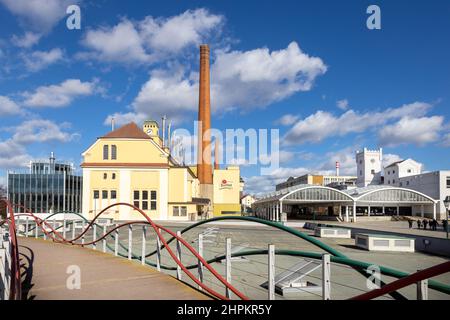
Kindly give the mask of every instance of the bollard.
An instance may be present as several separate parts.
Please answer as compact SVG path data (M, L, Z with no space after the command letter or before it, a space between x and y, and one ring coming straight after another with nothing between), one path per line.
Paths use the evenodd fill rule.
M53 227L53 231L51 231L52 236L53 234L52 241L56 240L55 239L56 235L55 227L56 229L56 224L55 215L53 218L52 225L53 223L52 229Z
M65 241L66 239L66 229L67 225L66 220L64 215L63 222L63 237Z
M161 271L160 265L161 263L161 242L158 235L157 234L157 239L156 237L157 243L157 258L156 256L157 262L157 271ZM160 229L157 230L160 232Z
M35 221L35 238L38 238L38 223L39 222Z
M142 236L142 243L141 260L141 264L144 265L145 265L146 246L146 240L147 242L146 235L146 227L147 226L143 225Z
M130 223L128 230L128 260L131 260L132 258L132 226Z
M76 239L75 238L75 220L72 220L72 240Z
M330 255L328 254L323 254L322 259L322 299L325 300L330 300L330 292L331 288L330 275Z
M271 300L275 300L275 247L273 244L269 244L268 247L268 299Z
M119 235L119 231L117 228L115 231L115 247L114 252L115 256L118 256L118 251ZM118 224L116 224L116 229L118 226Z
M104 237L102 241L103 245L103 252L106 253L106 237ZM104 225L103 228L103 236L105 236L106 232L106 225Z
M225 267L226 275L226 281L231 284L231 238L226 238L226 249L225 247L226 263ZM231 297L231 292L229 288L227 286L226 289L226 297L230 299Z
M199 256L203 257L203 234L199 234L198 237L198 252ZM203 265L201 261L199 259L198 261L198 277L201 283L202 282L203 284ZM201 285L197 288L201 291L202 289Z
M181 264L181 243L177 238L176 245L176 256L177 258L180 262ZM182 271L181 267L177 264L177 279L180 280L181 280L182 276ZM177 237L181 238L181 231L177 231Z

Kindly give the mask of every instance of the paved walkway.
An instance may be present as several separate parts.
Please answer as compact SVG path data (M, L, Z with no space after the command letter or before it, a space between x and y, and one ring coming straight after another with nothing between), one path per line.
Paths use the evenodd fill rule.
M20 237L18 241L22 268L23 293L25 299L55 300L68 299L86 299L91 300L114 299L126 299L130 300L147 299L170 300L193 299L206 299L210 298L170 276L134 262L108 254L90 249L73 246L59 244L39 239ZM67 286L68 278L74 274L70 266L78 266L81 274L81 288L69 290Z

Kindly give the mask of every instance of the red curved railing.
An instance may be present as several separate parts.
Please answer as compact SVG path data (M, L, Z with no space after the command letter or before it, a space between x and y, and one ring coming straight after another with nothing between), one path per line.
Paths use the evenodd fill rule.
M8 223L9 229L9 235L11 243L11 272L10 291L9 300L21 300L21 283L20 264L18 246L16 230L15 218L13 208L8 200L0 199L0 203L4 203L6 206L8 216L7 216L6 220L1 223L1 225Z
M193 281L200 287L208 293L217 298L225 300L229 300L230 299L210 288L198 279L184 266L170 247L160 231L161 230L165 231L185 246L203 265L210 272L225 286L238 297L244 300L248 300L248 298L229 283L202 257L198 253L188 242L169 229L153 222L153 221L145 212L131 204L125 203L116 203L105 208L94 217L80 234L73 239L69 240L66 239L46 221L36 216L29 210L23 206L17 206L24 209L26 213L17 214L16 216L30 216L36 221L36 225L50 238L56 242L68 244L84 246L93 244L102 240L116 230L124 226L139 222L142 223L142 221L135 221L127 222L117 226L101 237L89 243L80 243L74 242L81 238L86 234L88 230L104 212L116 206L127 206L139 212L151 226L171 257L176 263L189 277ZM47 233L46 228L51 230ZM43 228L43 224L47 227Z
M380 288L354 297L348 300L370 300L398 290L423 280L437 276L444 273L450 272L450 261L422 270L408 276L395 281L388 284Z

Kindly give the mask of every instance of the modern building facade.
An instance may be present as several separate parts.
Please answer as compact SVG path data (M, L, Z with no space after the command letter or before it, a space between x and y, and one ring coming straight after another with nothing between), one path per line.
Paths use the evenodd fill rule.
M253 204L253 210L256 216L266 219L279 221L284 213L288 219L337 219L356 222L358 216L391 215L409 215L413 212L419 212L420 217L439 218L437 214L437 200L420 192L410 189L380 185L371 186L347 190L338 190L333 188L315 185L301 185L277 191L266 195Z
M42 161L32 161L28 172L7 172L7 195L10 202L15 205L14 212L24 212L24 208L26 208L34 213L81 212L82 196L82 177L76 174L73 164L60 163L56 162L53 153L48 160Z

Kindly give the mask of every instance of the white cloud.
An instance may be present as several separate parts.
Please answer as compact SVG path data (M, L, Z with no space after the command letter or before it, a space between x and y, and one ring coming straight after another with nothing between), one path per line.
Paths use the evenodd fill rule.
M57 62L63 59L63 51L59 48L55 48L49 51L35 51L28 55L24 55L23 58L26 66L29 71L35 72L45 68L52 64Z
M445 134L443 138L443 142L442 144L447 147L450 147L450 133L446 133L448 134Z
M395 154L383 154L382 165L384 167L385 167L395 162L403 160L399 155Z
M29 162L31 157L26 153L25 148L16 142L10 139L5 141L0 141L0 168L5 169L21 168L26 167Z
M222 16L209 13L206 9L199 9L195 10L189 10L179 15L167 18L154 18L150 16L145 17L143 20L135 22L125 18L115 26L90 30L85 34L82 44L91 51L79 53L77 56L84 59L96 59L101 61L127 63L128 64L151 63L164 58L167 53L176 53L191 45L197 45L206 40L214 29L218 28L223 20Z
M17 127L13 136L13 141L21 145L35 143L44 143L53 141L58 142L68 142L73 140L77 138L80 134L71 134L62 130L61 131L61 127L65 127L65 123L59 125L49 120L36 119L34 120L29 120L22 123L21 125Z
M337 107L342 110L347 110L349 107L349 103L347 99L345 99L337 101Z
M15 35L12 36L11 41L15 46L23 48L29 48L33 46L38 43L42 36L42 35L37 33L31 32L25 32L23 36L19 36Z
M44 0L46 1L38 0L0 0L0 1L10 12L19 17L23 25L34 30L44 33L46 33L61 19L66 15L66 9L68 5L79 3L79 0Z
M404 117L394 124L384 126L379 133L380 144L387 146L396 146L402 144L414 144L420 146L438 140L440 132L443 128L442 124L444 119L442 116L433 116L431 117L424 117L418 118Z
M292 125L298 121L299 117L298 115L287 114L285 115L284 115L275 122L277 124L283 125L284 126L288 126Z
M18 104L13 101L9 98L5 96L0 96L0 117L4 116L8 116L17 115L23 114L23 111Z
M95 79L91 82L83 82L78 79L68 79L57 85L44 86L38 87L33 93L27 92L22 93L25 99L23 104L28 107L52 107L54 108L67 106L76 98L91 95L95 93L98 80Z
M134 122L139 125L140 124L144 122L147 118L146 116L142 114L138 114L131 112L127 113L115 113L107 117L104 122L104 125L109 126L111 126L113 117L116 128L119 126L122 126L131 122Z
M300 144L308 142L316 143L320 142L329 137L334 136L343 136L350 133L357 133L362 132L368 129L378 127L390 121L404 117L422 117L433 105L423 102L416 102L396 108L389 108L382 112L374 112L360 113L350 109L338 117L329 112L320 110L304 119L298 121L285 136L285 142L292 144Z
M196 10L189 10L179 15L164 19L156 19L149 16L139 23L140 33L146 45L151 49L164 51L177 52L190 45L198 45L216 28L220 26L224 19L222 15L215 15L210 13L205 9L198 9Z
M320 58L310 57L301 51L296 43L292 42L286 49L271 52L266 48L259 49L243 52L238 51L228 52L216 51L216 58L211 67L211 103L213 112L228 112L238 108L242 111L265 106L288 97L296 92L310 90L316 77L326 71L326 67ZM152 117L159 117L164 114L171 116L174 120L185 119L187 113L198 109L198 72L188 72L176 64L169 70L158 70L151 73L150 78L143 86L137 97L132 104L134 112Z

